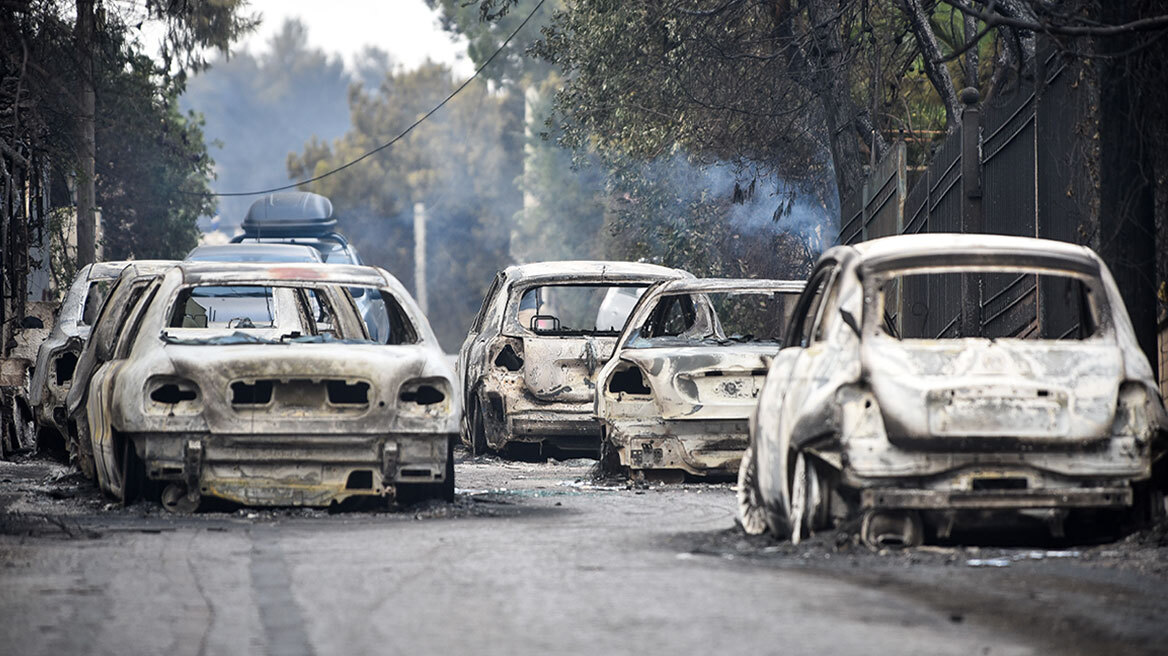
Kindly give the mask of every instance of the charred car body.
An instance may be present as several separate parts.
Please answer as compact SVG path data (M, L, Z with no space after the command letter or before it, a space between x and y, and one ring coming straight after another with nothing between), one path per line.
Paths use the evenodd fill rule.
M115 291L130 306L116 327L105 331L105 318L115 319L108 302L84 357L89 372L87 398L71 395L69 407L90 443L99 484L108 495L123 500L160 489L163 504L170 509L193 509L204 496L253 505L325 505L358 496L392 496L408 501L428 497L454 497L452 446L460 411L452 374L424 316L396 278L377 268L315 264L254 265L215 263L181 263L134 294ZM359 288L387 315L388 334L374 342L353 298Z
M78 455L77 442L73 436L66 410L66 402L81 355L90 336L100 310L116 281L126 268L132 266L135 276L150 277L173 266L176 262L165 260L100 262L83 267L72 283L60 307L52 331L38 349L37 361L30 384L30 402L34 409L40 443L53 449L66 449L74 460Z
M605 446L613 451L612 462L634 476L668 471L698 475L734 475L749 440L747 421L754 408L772 357L780 350L784 328L804 283L796 281L707 279L663 281L648 290L632 310L614 355L597 376L596 413L604 428Z
M594 413L594 375L608 358L635 299L651 284L664 280L693 276L680 270L640 263L579 261L535 263L507 268L496 276L461 348L458 363L466 410L462 427L464 440L476 453L488 448L501 449L513 443L547 444L560 449L597 452L600 444L600 427Z
M78 358L91 330L91 325L110 285L128 263L119 261L86 265L77 274L57 312L57 316L49 335L39 347L30 385L29 404L33 407L38 433L38 442L64 445L63 438L67 430L64 409L65 396L69 389Z
M1163 512L1162 494L1158 490L1168 420L1115 283L1103 262L1090 249L1059 242L1006 236L934 234L892 237L831 249L821 258L793 315L784 348L771 365L752 424L752 441L740 467L739 518L746 531L794 538L843 516L862 516L861 535L868 544L917 544L928 529L942 536L961 523L1031 515L1047 521L1057 535L1069 513L1108 517Z

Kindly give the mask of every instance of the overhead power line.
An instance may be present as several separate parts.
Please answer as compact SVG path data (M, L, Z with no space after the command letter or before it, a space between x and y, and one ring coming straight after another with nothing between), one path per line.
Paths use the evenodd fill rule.
M260 195L291 189L329 177L353 166L381 151L389 148L402 139L439 110L462 91L486 69L528 23L543 5L546 0L541 0L518 26L471 76L455 89L443 100L390 140L341 165L326 172L313 177L284 185L265 189L241 192L183 192L188 194L212 197L234 197Z

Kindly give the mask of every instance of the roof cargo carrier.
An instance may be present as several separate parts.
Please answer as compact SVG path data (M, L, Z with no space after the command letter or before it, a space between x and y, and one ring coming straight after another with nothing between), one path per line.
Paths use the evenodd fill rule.
M292 191L272 193L264 196L251 205L241 225L246 237L323 237L334 234L337 222L333 215L332 203L328 198L311 192Z

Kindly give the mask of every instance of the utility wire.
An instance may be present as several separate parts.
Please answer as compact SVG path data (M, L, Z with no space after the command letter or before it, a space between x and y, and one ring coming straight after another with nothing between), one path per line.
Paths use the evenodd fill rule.
M439 110L462 91L488 67L514 38L527 24L544 4L546 0L540 0L528 15L519 25L475 72L438 104L418 119L399 134L387 142L342 165L314 177L280 186L260 190L241 192L181 192L186 194L210 197L234 197L260 195L291 189L329 177L355 165L377 153L390 147L402 139Z

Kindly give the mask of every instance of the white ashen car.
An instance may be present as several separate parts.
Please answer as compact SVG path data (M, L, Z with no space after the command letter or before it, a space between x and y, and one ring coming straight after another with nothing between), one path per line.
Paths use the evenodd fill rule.
M956 527L1009 519L1043 521L1057 534L1072 516L1085 519L1122 518L1146 521L1164 512L1163 493L1168 418L1113 278L1099 257L1086 247L1032 238L985 235L927 234L891 237L831 249L822 256L791 319L785 344L771 365L752 424L752 440L740 467L739 518L746 531L793 539L847 517L860 517L862 539L874 546L919 544L929 532L943 538Z
M88 395L71 406L91 445L99 483L109 495L126 501L143 492L160 492L164 506L178 510L192 509L206 496L252 505L326 505L359 496L393 497L406 501L429 497L453 499L453 446L457 433L460 405L452 372L424 316L400 283L382 269L349 265L181 263L126 300L130 306L117 326L96 332L86 364ZM353 297L358 289L383 313L388 332L374 341Z

